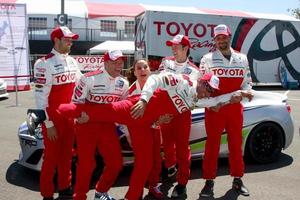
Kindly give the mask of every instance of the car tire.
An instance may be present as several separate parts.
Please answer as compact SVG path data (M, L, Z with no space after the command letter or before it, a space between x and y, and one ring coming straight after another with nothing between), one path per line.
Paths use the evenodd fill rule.
M261 164L270 163L276 161L280 156L282 150L284 146L284 142L283 133L282 129L276 124L271 122L266 122L256 126L250 133L247 139L246 146L246 150L245 152L246 158L250 158L251 161L254 161Z

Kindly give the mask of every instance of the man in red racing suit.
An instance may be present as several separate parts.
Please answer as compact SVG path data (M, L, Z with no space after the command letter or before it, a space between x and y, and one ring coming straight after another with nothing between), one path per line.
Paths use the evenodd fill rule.
M191 112L189 111L181 114L173 118L171 122L167 124L163 124L161 127L163 142L163 147L165 156L165 160L164 164L168 172L167 174L169 178L176 174L176 161L178 165L177 180L178 184L175 186L171 196L174 198L179 198L186 195L186 185L190 176L190 163L191 155L189 143L189 139L191 126ZM173 56L164 58L159 68L159 72L171 72L177 74L183 74L187 76L191 82L196 82L202 76L197 66L194 65L188 58L189 50L191 46L188 36L180 35L176 35L172 40L168 40L166 43L167 46L171 47Z
M144 135L149 135L150 127L161 115L168 114L176 116L191 109L196 105L203 107L208 107L215 106L219 103L224 103L229 101L232 95L233 94L229 94L213 98L207 98L210 94L207 88L211 91L215 88L218 89L218 80L216 77L209 74L201 79L196 86L190 81L181 75L177 75L172 73L163 73L158 75L151 75L144 86L140 97L137 96L109 104L104 104L96 106L88 105L79 105L69 104L61 105L58 110L65 117L77 118L82 115L82 112L85 111L89 117L89 121L94 121L115 122L127 125L130 133L134 132L141 133ZM136 188L130 187L125 197L127 200L138 200L142 193L146 181L152 166L152 159L147 159L147 160L140 158L145 156L150 157L152 154L152 143L144 149L150 149L147 155L135 155L135 162L134 167L139 167L144 169L144 173L139 173L140 177L131 178L130 184L135 183ZM105 115L101 115L98 113L106 113ZM156 90L159 88L164 90ZM138 118L142 115L142 118Z
M55 189L53 179L56 169L58 176L58 182L59 196L61 199L65 198L72 197L71 182L71 165L73 141L74 136L73 127L73 122L60 117L56 111L59 105L63 103L70 103L75 83L79 78L81 74L75 60L70 56L68 54L72 45L72 40L76 40L79 36L73 33L66 27L56 27L51 33L51 39L54 43L54 47L50 54L36 61L34 68L35 96L36 104L37 108L45 111L47 118L42 125L42 132L44 140L44 154L40 178L40 191L45 200L52 200Z
M105 167L100 178L95 187L95 199L103 199L108 200L113 199L107 193L116 180L123 166L123 161L119 139L116 133L116 128L114 122L89 122L91 123L81 124L76 123L76 134L78 161L74 196L74 200L86 200L86 194L89 190L91 177L93 171L95 167L95 154L97 149L102 157L105 165ZM104 67L99 70L85 74L81 77L79 82L76 86L73 96L72 101L77 104L107 104L124 99L127 95L128 87L129 83L120 74L126 58L119 50L105 52L104 59ZM106 115L106 113L101 113L101 115Z
M205 125L207 134L207 138L203 163L203 178L207 180L205 185L201 192L200 196L205 197L209 197L213 195L214 180L216 176L217 162L220 145L220 138L225 129L227 135L229 152L230 174L234 178L233 187L238 193L246 196L250 195L247 189L242 183L241 178L244 173L244 166L242 152L242 136L243 114L243 107L241 103L241 96L237 95L232 100L233 103L223 106L217 113L214 109L205 109ZM214 96L220 95L232 92L236 90L251 90L251 78L247 58L244 54L237 52L230 47L231 34L229 28L225 25L222 24L215 27L214 32L214 39L216 46L216 51L204 55L200 64L200 69L207 73L212 73L220 78L220 90L216 91L213 95Z

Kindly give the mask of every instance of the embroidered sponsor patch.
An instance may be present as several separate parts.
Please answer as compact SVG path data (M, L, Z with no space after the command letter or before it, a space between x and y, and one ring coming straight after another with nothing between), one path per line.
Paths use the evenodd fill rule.
M115 87L118 88L123 88L124 84L124 81L122 80L117 80Z
M35 76L36 78L41 77L45 77L45 74L43 73L36 73Z
M185 68L183 72L185 74L191 74L192 73L192 69L188 68Z
M62 66L62 64L57 64L59 65L54 65L54 69L55 68Z
M34 83L39 84L45 84L46 83L46 79L44 78L35 78L34 81Z
M94 85L95 88L100 87L105 87L105 85Z
M36 71L41 73L45 73L46 71L46 69L44 68L36 68Z

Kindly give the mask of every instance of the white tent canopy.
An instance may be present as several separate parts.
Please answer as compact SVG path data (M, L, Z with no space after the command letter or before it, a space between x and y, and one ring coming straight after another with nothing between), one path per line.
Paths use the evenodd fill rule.
M106 51L111 50L120 50L124 53L122 54L134 54L135 49L134 42L135 41L106 41L89 49L89 54L104 54Z

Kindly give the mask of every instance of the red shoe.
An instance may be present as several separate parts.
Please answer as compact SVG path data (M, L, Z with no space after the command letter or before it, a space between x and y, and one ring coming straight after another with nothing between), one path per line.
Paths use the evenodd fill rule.
M164 195L160 190L158 186L155 187L151 186L149 188L149 194L154 197L156 198L154 199L163 199L164 197Z

